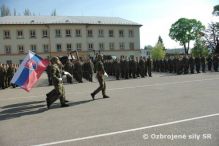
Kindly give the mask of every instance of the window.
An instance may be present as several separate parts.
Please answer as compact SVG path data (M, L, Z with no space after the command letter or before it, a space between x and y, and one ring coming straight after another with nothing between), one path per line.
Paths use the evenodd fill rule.
M77 51L78 50L81 50L82 47L81 43L77 43L76 46Z
M61 44L57 44L57 48L56 46L57 52L61 52L62 51Z
M119 30L119 37L124 37L124 31L123 30Z
M100 50L104 50L104 43L99 43L99 48Z
M44 44L43 47L44 52L47 53L49 52L49 48L48 44Z
M113 30L109 30L109 37L113 37L114 36L113 32L114 34Z
M48 31L47 30L43 30L42 33L42 37L44 38L48 37Z
M30 30L30 38L36 38L36 34L35 30Z
M60 29L56 29L55 31L56 35L56 37L61 37L61 30Z
M120 49L124 49L125 47L124 48L124 43L122 41L119 45Z
M22 39L20 38L24 38L23 35L23 31L22 30L18 30L17 33L17 38Z
M93 37L93 31L92 30L88 30L87 33L88 38L89 37Z
M134 37L133 30L129 30L129 37Z
M71 30L67 29L66 32L66 37L71 37Z
M71 44L67 44L66 49L67 47L67 51L71 51L72 47L72 45Z
M11 54L11 46L10 45L6 45L5 48L5 53L7 54Z
M93 43L89 43L88 45L88 49L91 50L93 50Z
M109 45L110 50L114 50L115 46L114 48L114 43L112 41Z
M31 50L32 52L36 52L36 45L31 45Z
M76 32L76 37L81 37L81 30L77 29Z
M4 31L4 39L10 39L10 31L6 30L8 31Z
M132 42L130 43L129 44L129 48L130 50L134 50L134 43Z
M18 45L18 53L22 54L23 52L24 54L24 46L22 45Z
M98 34L99 37L104 37L104 32L101 28L98 32L99 32L99 36Z

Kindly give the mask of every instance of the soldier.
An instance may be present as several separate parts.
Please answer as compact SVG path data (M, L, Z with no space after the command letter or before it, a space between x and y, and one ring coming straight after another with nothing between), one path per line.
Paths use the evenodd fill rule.
M120 66L121 70L121 77L124 78L125 78L125 71L124 60L124 56L121 56L120 59L120 64L121 68Z
M7 87L7 76L6 65L4 64L2 64L2 70L0 74L1 74L1 78L0 76L2 83L2 89L8 88Z
M64 66L64 70L70 73L71 75L73 71L72 68L72 62L71 64L70 60L67 60L66 64ZM72 84L73 83L72 78L71 76L66 76L67 80L67 84L68 83Z
M65 92L63 84L62 75L62 69L61 71L62 64L58 57L53 57L51 60L52 65L51 70L51 74L54 87L57 94L60 100L61 106L62 107L66 107L70 105L66 104L66 102L68 102L65 98ZM47 106L49 110L51 104L49 102L47 98Z
M9 66L7 70L8 86L9 85L10 87L10 82L14 75L16 71L14 64L9 64ZM12 84L13 88L15 88L15 86L16 85Z
M191 55L188 62L189 63L190 73L193 74L194 74L194 66L195 62L194 64L194 59Z
M195 57L195 61L196 71L198 73L200 73L200 65L201 63L199 55L198 57Z
M92 59L88 59L87 64L88 78L89 81L92 82L93 82L93 77L94 69L94 65L92 61L90 60Z
M126 55L123 63L124 63L124 71L125 79L129 79L129 62L127 57Z
M80 83L83 83L82 78L83 71L82 70L82 63L78 60L77 59L74 65L74 76L76 80Z
M182 60L183 64L182 62L183 66L183 68L184 74L188 74L189 66L189 61L187 56L185 55L184 55Z
M96 64L97 78L99 83L99 87L92 93L91 92L91 96L93 100L95 99L95 95L102 90L103 99L104 98L109 98L109 96L107 96L105 92L106 92L106 85L104 77L105 72L102 60L103 60L103 58L101 54L98 55L98 60Z
M205 73L205 67L206 63L205 65L206 60L204 56L202 56L200 62L201 60L202 72Z
M131 76L132 78L136 78L137 66L137 62L135 60L134 56L132 56L130 62L130 68Z
M0 88L4 89L2 88L3 84L3 76L2 78L3 71L3 67L1 63L0 66Z
M167 62L168 62L169 73L172 73L173 71L173 66L171 58L169 57Z
M115 61L114 65L116 78L118 81L120 78L120 69L121 71L120 64L118 57Z
M213 63L212 58L210 54L207 58L208 71L211 71L212 67L212 61Z
M141 55L139 62L140 74L143 79L145 76L145 62L142 56Z
M136 76L139 77L140 72L139 61L138 57L136 57L136 64L137 68L136 72Z
M214 55L213 60L214 71L217 72L218 72L218 65L219 61L217 55Z
M52 85L52 81L51 72L51 67L52 69L51 61L47 67L46 72L48 77L48 81L49 85Z
M147 72L150 78L151 76L152 78L152 74L151 69L152 71L151 64L152 66L151 58L149 56L147 59Z

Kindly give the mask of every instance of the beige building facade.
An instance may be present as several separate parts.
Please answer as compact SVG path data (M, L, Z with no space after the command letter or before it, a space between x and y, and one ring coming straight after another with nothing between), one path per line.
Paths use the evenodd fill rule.
M100 52L105 55L112 55L118 57L122 55L129 56L131 55L140 56L140 34L139 29L141 26L140 24L127 20L121 18L113 17L87 17L83 16L79 17L73 16L70 17L66 16L8 16L0 18L0 63L20 63L26 54L30 50L35 52L44 58L47 58L53 56L66 56L70 51L77 50L80 56L94 56L95 52Z

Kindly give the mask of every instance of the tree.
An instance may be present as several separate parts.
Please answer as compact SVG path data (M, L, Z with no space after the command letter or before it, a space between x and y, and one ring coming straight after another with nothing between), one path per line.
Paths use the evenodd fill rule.
M199 38L200 32L202 32L205 28L200 21L198 21L195 19L179 18L181 19L177 20L173 25L172 23L169 33L169 35L173 40L181 42L180 43L180 45L183 45L185 52L185 54L188 54L190 47L190 41L195 40L198 36Z
M218 49L219 45L219 40L218 42L219 34L219 23L215 23L211 22L213 23L209 24L207 29L206 29L204 34L207 46L212 49L212 51L213 53L218 52L219 48Z
M217 5L213 7L213 11L212 14L216 16L219 16L219 5Z
M25 9L24 14L24 16L31 16L31 13L29 9Z
M0 16L2 17L6 16L10 16L11 14L10 10L7 6L3 4L2 6L1 4L0 11Z
M194 46L194 47L191 52L194 57L201 56L206 56L204 57L208 56L209 51L205 44L205 43L201 38L197 38L199 39L196 39Z
M163 44L163 40L160 35L158 38L158 43L161 43L163 46L165 51L164 42Z
M151 51L152 59L158 60L159 59L163 59L165 56L165 52L164 47L162 43L158 42L155 46L155 48L154 46L152 50Z
M57 16L57 14L56 9L52 11L51 16Z
M15 7L14 10L14 16L18 15L17 14Z

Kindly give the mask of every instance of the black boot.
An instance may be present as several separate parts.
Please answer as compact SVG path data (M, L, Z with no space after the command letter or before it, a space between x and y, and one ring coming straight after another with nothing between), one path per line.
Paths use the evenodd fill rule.
M95 100L95 96L94 93L91 93L91 96L93 100Z

